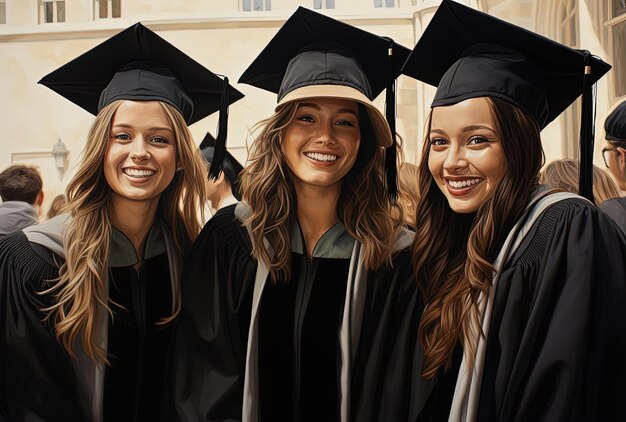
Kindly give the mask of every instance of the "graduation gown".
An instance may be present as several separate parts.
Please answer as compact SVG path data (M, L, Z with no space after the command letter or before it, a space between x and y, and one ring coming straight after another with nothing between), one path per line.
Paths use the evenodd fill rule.
M413 236L405 230L398 239L392 265L373 271L364 271L360 246L339 223L327 232L316 246L313 256L307 261L299 228L295 228L292 240L292 279L287 283L273 285L268 279L268 270L252 257L249 233L242 223L249 209L242 203L221 210L209 221L195 242L184 269L183 309L177 324L174 361L174 396L178 420L187 421L257 421L272 418L276 420L306 420L323 415L324 420L395 421L412 420L413 370L421 356L417 352L417 324L422 311L422 305L412 273L411 258L408 248ZM276 408L282 397L285 408Z
M626 291L625 287L626 261L626 239L598 209L582 198L572 195L548 207L524 233L519 234L519 246L503 263L493 295L490 323L485 344L481 382L477 390L477 408L474 421L609 421L626 420L626 402L623 397L626 387ZM424 411L435 414L442 402L450 403L453 390L446 387L450 380L443 376L443 386L436 385ZM420 420L442 420L422 414ZM452 372L458 371L460 363L457 359ZM459 375L456 388L460 387L461 379ZM462 420L451 416L450 421Z
M94 336L97 342L107 350L111 366L93 363L78 346L75 357L70 357L55 336L52 322L43 320L45 314L41 309L52 305L54 296L37 294L51 285L47 281L58 278L58 268L64 257L62 241L67 215L61 215L47 222L6 237L0 241L0 379L0 418L9 421L74 421L159 420L164 395L168 354L172 335L171 325L161 326L155 324L172 313L172 288L178 288L179 257L171 241L158 223L154 224L146 241L144 264L138 272L133 267L137 260L133 244L119 231L113 228L107 286L113 318L105 311L97 313Z

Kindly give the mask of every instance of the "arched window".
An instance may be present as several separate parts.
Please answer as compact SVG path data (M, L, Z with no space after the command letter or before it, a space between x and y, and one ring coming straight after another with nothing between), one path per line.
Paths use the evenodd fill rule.
M334 9L335 7L335 0L314 0L314 9Z

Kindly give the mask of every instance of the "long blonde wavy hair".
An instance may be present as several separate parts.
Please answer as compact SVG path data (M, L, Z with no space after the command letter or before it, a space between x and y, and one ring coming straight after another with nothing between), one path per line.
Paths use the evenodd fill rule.
M481 292L487 293L492 281L494 268L492 264L508 233L523 213L538 182L538 176L543 160L543 152L537 123L517 107L503 100L487 97L504 152L507 171L491 196L474 214L458 214L452 211L445 197L434 180L428 166L430 122L429 116L422 158L419 168L419 193L420 199L416 213L416 233L412 249L417 282L425 303L425 309L420 322L418 334L424 351L424 362L422 368L422 378L433 378L441 367L446 371L452 363L452 357L457 344L461 343L472 367L479 337L482 333L480 326L480 315L477 303Z
M286 128L294 118L300 103L295 101L279 107L273 116L260 122L254 129L260 131L250 149L249 163L240 176L244 202L251 207L252 213L245 222L251 226L253 253L254 257L268 266L273 283L279 280L290 280L291 235L296 219L297 200L290 172L284 159L281 148ZM392 219L384 183L384 149L378 146L365 107L359 104L359 122L361 141L355 164L342 181L342 187L337 206L338 216L348 233L363 244L365 268L375 269L390 261L394 240L401 223ZM272 255L263 244L266 238L272 249Z
M112 227L110 221L111 190L104 176L104 161L110 137L112 120L116 111L123 100L118 100L104 107L98 114L90 130L78 171L69 183L66 192L68 203L66 209L73 216L64 233L65 260L60 266L58 279L53 280L54 285L41 294L53 294L56 300L52 306L43 310L47 313L47 319L52 320L57 338L70 355L74 356L78 344L93 361L107 361L106 351L97 345L94 336L94 326L99 309L105 309L110 313L106 284ZM173 106L160 102L176 135L177 145L177 162L182 171L177 171L169 185L161 194L156 218L161 219L164 229L171 235L178 253L185 254L200 230L197 212L205 198L204 181L206 166L196 147L191 134L181 114ZM180 291L172 291L172 315L163 318L162 323L168 323L178 314L181 304Z

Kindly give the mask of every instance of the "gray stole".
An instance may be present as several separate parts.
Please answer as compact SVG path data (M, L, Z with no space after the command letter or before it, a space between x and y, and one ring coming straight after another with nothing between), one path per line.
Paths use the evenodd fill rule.
M492 284L489 289L488 296L482 293L479 297L478 304L481 317L481 327L483 335L479 337L473 369L469 370L467 357L464 353L459 371L449 417L449 422L475 422L480 398L480 391L486 353L486 344L490 326L495 294L498 280L505 264L514 254L534 224L546 209L557 202L570 198L585 199L577 195L567 192L550 193L543 187L536 192L527 208L525 213L509 233L499 254L493 264L495 268ZM479 327L475 327L476 334L480 334Z

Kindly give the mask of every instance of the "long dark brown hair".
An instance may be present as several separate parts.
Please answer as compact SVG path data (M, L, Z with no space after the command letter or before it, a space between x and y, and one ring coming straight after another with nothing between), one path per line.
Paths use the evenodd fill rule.
M472 366L478 339L481 334L479 310L477 304L480 293L487 292L492 280L494 268L492 264L509 231L520 217L531 198L543 160L539 127L534 120L517 107L503 100L486 97L495 121L495 128L501 139L507 171L489 199L475 213L459 214L452 211L429 170L428 163L430 149L429 138L431 117L429 117L419 172L419 191L421 200L416 211L416 234L412 249L417 281L426 305L419 327L419 337L424 350L423 378L433 378L441 367L448 370L455 347L460 343L469 357Z

